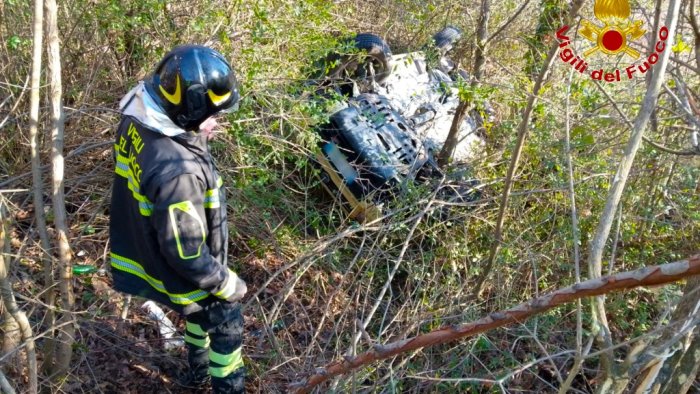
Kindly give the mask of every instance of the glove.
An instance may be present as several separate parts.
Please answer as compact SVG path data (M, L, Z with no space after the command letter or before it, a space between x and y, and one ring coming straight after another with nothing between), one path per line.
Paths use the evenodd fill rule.
M245 282L233 271L229 270L229 275L223 288L219 292L215 293L216 296L222 298L231 303L236 302L243 298L247 291L247 286Z
M247 291L247 285L238 275L234 274L235 278L230 278L229 280L235 279L235 292L231 296L227 298L227 301L232 302L237 302L243 298Z

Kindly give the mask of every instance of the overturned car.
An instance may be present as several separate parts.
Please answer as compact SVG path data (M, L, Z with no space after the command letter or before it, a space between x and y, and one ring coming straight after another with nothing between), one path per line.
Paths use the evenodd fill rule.
M324 171L324 187L332 194L340 194L350 218L361 220L373 220L381 216L382 204L395 196L410 182L428 182L432 179L443 179L443 172L437 164L436 157L448 135L459 101L457 84L469 77L451 61L447 54L461 36L461 32L453 27L447 27L433 37L434 44L424 51L392 55L388 45L378 36L365 33L354 36L354 43L360 54L332 58L333 64L320 83L320 89L325 97L335 97L328 123L317 128L322 138L320 155L316 158ZM455 162L466 163L483 144L479 132L485 120L479 113L471 113L460 125L454 156ZM440 195L462 201L475 199L477 193L472 189L476 182L460 179L445 188ZM431 56L432 62L427 60L428 51Z

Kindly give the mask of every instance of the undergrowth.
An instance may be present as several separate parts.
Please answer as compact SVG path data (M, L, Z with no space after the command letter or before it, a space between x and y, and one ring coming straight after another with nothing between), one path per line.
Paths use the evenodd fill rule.
M107 269L109 200L112 167L110 145L118 118L117 103L130 87L144 76L171 46L191 42L209 44L232 59L242 88L240 111L225 118L226 133L210 144L227 188L230 225L230 264L248 283L245 356L250 376L249 389L264 392L282 392L288 384L328 362L370 349L357 324L368 321L366 332L373 342L389 342L474 319L575 282L567 167L564 147L566 67L555 67L537 105L513 191L501 250L482 298L475 299L470 290L483 270L492 243L499 201L521 113L533 84L530 77L548 35L529 24L538 20L538 4L533 3L514 26L490 47L482 88L472 94L492 103L498 116L485 132L485 148L468 163L471 178L479 180L483 190L475 203L456 205L432 198L431 187L417 185L383 207L383 220L365 225L349 220L338 202L321 188L321 171L314 159L319 139L313 128L327 119L326 109L311 99L316 87L308 81L310 66L338 48L352 32L372 32L384 36L395 53L418 50L446 23L463 28L465 38L455 53L464 68L470 65L479 2L415 1L236 1L226 2L101 1L70 0L60 12L66 112L66 151L97 145L67 160L67 203L75 262ZM558 385L555 371L573 364L575 305L568 305L517 325L456 343L434 347L362 369L331 384L337 391L402 392L489 392L500 388L551 393ZM700 240L698 159L670 155L646 145L640 152L622 202L616 245L609 245L606 268L614 272L678 260L694 252ZM6 0L0 10L0 91L20 102L14 111L0 105L0 120L9 117L0 134L0 188L26 189L11 194L16 222L13 238L18 264L13 265L17 291L33 298L40 290L40 253L32 227L29 175L5 185L6 180L30 171L27 141L28 98L18 99L31 61L30 4ZM589 79L575 77L571 85L571 138L581 236L581 261L585 263L587 243L597 224L629 130L601 92ZM155 332L135 306L130 313L131 330L120 321L121 298L100 284L108 279L100 273L78 279L79 303L85 319L80 325L79 351L72 374L58 391L87 392L96 383L85 377L96 355L126 340L128 352L155 352L163 374L180 367L171 355L161 353ZM608 297L612 335L620 342L636 338L656 327L679 296L678 285ZM647 135L670 146L683 146L683 120L664 108L675 108L671 97L661 96L658 124ZM643 78L627 84L603 86L631 119L636 115L645 87ZM520 4L509 1L493 12L492 26L502 24ZM589 392L588 380L596 376L596 359L590 359L575 387ZM23 298L23 308L32 310L32 322L40 332L42 305ZM131 363L128 372L165 385L160 377L139 373ZM590 312L584 307L584 327L589 327ZM377 298L395 270L382 299ZM696 75L686 81L697 90ZM549 355L549 362L530 363ZM676 55L689 61L689 52ZM366 318L376 304L374 317Z

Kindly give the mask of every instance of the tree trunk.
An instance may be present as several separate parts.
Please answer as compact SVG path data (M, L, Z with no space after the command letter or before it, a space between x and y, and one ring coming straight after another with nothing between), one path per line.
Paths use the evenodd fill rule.
M35 351L35 345L31 327L25 313L18 308L8 276L9 272L8 266L9 260L5 258L9 251L9 214L5 208L5 205L0 196L0 293L4 307L17 324L22 340L26 342L26 347L29 381L29 393L36 394L38 390L38 382L37 361Z
M46 23L48 44L48 78L50 94L52 150L51 156L53 171L52 187L54 218L59 258L61 305L62 312L59 322L63 327L58 336L55 364L53 370L54 376L61 376L66 373L70 365L75 328L73 324L69 323L72 318L71 312L74 308L74 298L72 288L72 277L71 254L69 243L69 232L65 207L64 186L64 160L63 156L64 122L62 103L61 64L57 20L57 6L55 0L45 0Z
M592 278L600 277L602 273L602 258L616 212L637 152L641 144L643 136L652 112L656 106L660 89L663 82L671 51L667 43L667 49L661 56L635 122L630 139L626 147L607 197L606 204L599 223L590 244L588 257L589 275ZM593 331L598 331L601 347L610 347L612 342L609 333L603 295L595 299L593 305L594 326ZM681 0L672 0L670 5L665 26L668 26L668 37L675 37L675 32ZM608 366L608 374L613 373L613 358L611 353L606 353L601 361ZM612 383L608 380L604 385ZM614 378L608 375L606 379Z
M470 100L460 100L455 112L455 114L451 126L443 146L438 155L437 161L439 166L444 166L448 165L454 153L458 141L458 137L461 126L467 113L467 111L471 104Z
M688 348L682 352L678 352L680 360L675 366L670 375L662 374L656 386L662 387L661 394L684 394L688 392L696 379L700 365L700 337L696 330L695 334Z
M29 128L32 164L33 186L33 200L36 224L41 238L41 243L45 254L48 254L50 245L46 229L42 188L43 182L41 170L39 132L38 134L41 76L41 68L43 48L43 5L41 0L35 0L34 7L33 60L32 64L31 79L30 108L30 121Z
M570 104L573 70L571 70L567 82L567 88L565 106L565 126L564 147L568 176L568 190L570 206L570 211L572 231L572 240L575 280L577 284L581 281L580 252L580 233L576 203L574 164L573 163L571 143L571 123ZM559 388L559 394L563 394L568 392L583 363L584 359L582 342L583 334L582 304L579 299L576 308L576 357L574 363L565 381Z
M688 280L684 290L684 294L673 314L669 325L674 325L674 329L668 329L661 337L645 348L646 355L640 356L644 361L637 370L631 370L628 378L633 378L638 375L635 385L635 393L644 393L648 392L655 393L674 394L688 391L687 381L693 382L697 374L697 366L691 362L700 356L700 342L697 328L689 333L686 338L686 347L681 346L670 358L664 355L669 349L663 349L666 343L674 344L670 341L677 331L681 331L693 323L700 307L700 277L695 277Z
M48 305L54 305L55 299L55 293L52 289L53 285L53 261L50 251L50 244L46 222L43 195L43 182L41 160L41 151L39 133L39 113L42 57L43 51L43 15L44 9L42 0L34 0L33 57L31 76L30 111L30 122L29 126L31 157L32 181L34 213L36 228L39 234L42 251L42 261L44 269L44 286L46 290L43 301ZM44 366L52 364L54 344L51 334L44 344ZM47 309L46 319L48 327L52 327L55 323L55 315L52 309Z
M6 355L14 351L21 343L21 334L19 324L6 309L3 313L4 322L2 325L3 334L2 339L2 356ZM7 365L10 366L17 365L17 357L11 356L7 361ZM4 241L0 241L1 244Z
M689 9L689 17L693 31L694 36L694 40L696 63L697 67L700 68L700 25L698 22L695 8L696 0L690 0Z
M479 84L482 78L483 72L483 65L485 64L487 47L492 40L498 36L512 23L520 16L531 0L524 1L511 17L498 28L492 35L487 38L488 28L488 22L490 18L490 1L482 0L481 10L479 24L477 31L477 43L472 74L471 89L474 90ZM438 164L442 166L447 165L452 157L457 144L459 131L468 110L471 106L471 100L468 99L460 101L455 113L452 124L445 142L437 158Z

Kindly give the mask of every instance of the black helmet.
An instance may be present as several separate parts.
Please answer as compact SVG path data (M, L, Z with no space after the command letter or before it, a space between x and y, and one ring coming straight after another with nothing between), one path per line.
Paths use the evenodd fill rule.
M234 72L232 67L219 52L203 46L195 45L186 45L176 47L172 50L160 61L151 77L146 82L146 87L149 93L175 124L187 130L194 130L206 119L212 115L222 111L231 112L237 108L239 97L238 87Z

